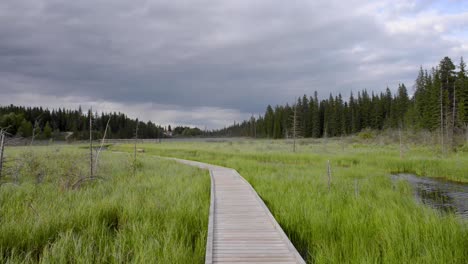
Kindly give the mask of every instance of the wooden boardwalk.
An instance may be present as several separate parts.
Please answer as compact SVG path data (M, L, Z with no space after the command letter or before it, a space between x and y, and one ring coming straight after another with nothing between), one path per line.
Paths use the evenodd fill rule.
M211 177L211 201L205 263L209 264L214 263L305 263L261 199L247 181L235 170L193 161L172 159L185 164L209 170Z

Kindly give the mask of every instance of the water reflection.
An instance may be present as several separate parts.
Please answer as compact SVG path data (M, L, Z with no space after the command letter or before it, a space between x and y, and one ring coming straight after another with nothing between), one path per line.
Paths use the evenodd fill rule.
M396 174L398 175L392 175L393 180L402 179L406 180L411 184L415 191L415 197L418 201L441 211L455 213L460 215L464 218L468 219L468 185L454 182L431 178L419 177L409 174Z

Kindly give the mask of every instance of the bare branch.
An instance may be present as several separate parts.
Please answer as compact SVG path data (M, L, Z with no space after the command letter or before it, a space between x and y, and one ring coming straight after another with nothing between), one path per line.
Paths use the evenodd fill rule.
M40 131L39 122L40 124L40 117L44 114L40 114L39 116L35 118L32 137L30 145L32 146L36 135L36 130L39 128Z

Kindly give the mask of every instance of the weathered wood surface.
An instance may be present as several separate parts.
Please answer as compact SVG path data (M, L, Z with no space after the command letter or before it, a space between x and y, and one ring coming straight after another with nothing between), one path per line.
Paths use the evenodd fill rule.
M205 263L209 264L214 263L305 263L261 199L247 181L233 169L192 161L177 159L172 159L185 164L209 170L211 177L211 201Z

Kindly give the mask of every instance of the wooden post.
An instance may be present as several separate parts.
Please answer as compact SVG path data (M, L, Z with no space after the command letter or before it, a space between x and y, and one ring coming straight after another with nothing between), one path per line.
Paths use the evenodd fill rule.
M93 151L92 134L92 107L89 111L89 133L90 139L89 137L90 147L90 177L93 177Z
M331 167L329 159L327 162L327 166L328 182L328 188L330 192L331 189Z

